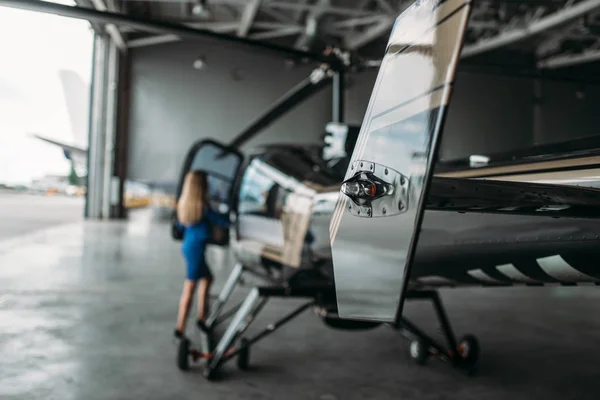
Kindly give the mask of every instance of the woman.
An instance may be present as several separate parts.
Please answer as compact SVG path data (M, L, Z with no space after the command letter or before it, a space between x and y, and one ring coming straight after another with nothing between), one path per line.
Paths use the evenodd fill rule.
M180 300L178 317L174 336L179 339L185 337L185 328L190 307L198 282L199 282L197 327L206 331L205 319L208 308L208 296L213 277L209 267L205 260L205 249L211 234L210 223L225 227L230 223L210 209L208 201L209 187L206 173L202 171L191 171L186 175L181 196L177 205L177 212L178 222L184 231L182 251L186 264L186 276Z

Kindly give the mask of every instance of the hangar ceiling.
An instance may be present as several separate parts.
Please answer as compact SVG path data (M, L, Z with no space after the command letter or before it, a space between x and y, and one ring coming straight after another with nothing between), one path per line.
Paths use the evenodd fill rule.
M98 9L120 12L139 18L164 20L190 26L315 52L319 52L328 46L340 47L363 57L375 58L381 55L396 15L413 2L405 0L77 0L80 6L93 6ZM583 71L597 71L600 54L600 0L480 0L474 2L462 57L464 61L475 65L497 64L502 66L543 70L570 69L574 66L581 66ZM150 34L120 27L121 34L132 48L180 40L174 35Z
M224 34L240 42L261 42L270 46L288 47L286 52L298 55L298 51L311 51L313 60L328 47L338 48L361 58L374 59L374 64L382 53L396 16L412 4L413 0L75 0L77 10L70 11L48 6L48 1L34 0L0 0L0 5L49 12L86 19L85 13L95 20L104 20L106 30L121 49L162 44L180 40L179 34L199 36L202 32L189 32L196 29ZM464 64L479 67L498 67L502 73L512 70L542 75L541 71L561 70L579 77L583 75L597 77L600 66L600 0L473 0L472 12L461 57ZM125 24L136 25L143 33ZM163 25L162 34L155 21ZM123 24L117 27L111 23Z

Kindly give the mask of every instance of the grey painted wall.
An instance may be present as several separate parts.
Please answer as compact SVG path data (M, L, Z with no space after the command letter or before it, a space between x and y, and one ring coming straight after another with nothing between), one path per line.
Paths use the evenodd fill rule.
M487 74L467 73L458 70L451 105L447 117L439 158L447 160L466 157L473 154L488 154L508 151L538 144L544 144L600 134L600 86L584 85L566 82L546 81L542 83L542 98L540 127L534 130L534 80L526 78L506 77ZM353 83L347 97L347 118L349 122L360 123L364 117L371 91L377 75L376 70L361 74L360 79Z
M129 127L128 177L133 180L148 181L172 181L176 179L186 152L193 142L203 138L212 138L227 142L246 126L261 112L296 84L308 76L313 66L286 68L282 59L237 47L226 48L189 42L181 42L142 48L132 49L132 94ZM316 142L320 140L326 123L331 119L331 89L325 89L272 125L256 139L248 142L248 146L269 142ZM192 67L193 62L200 54L206 58L208 66L205 70L197 70ZM242 79L234 79L233 74L238 74Z
M486 154L502 152L525 147L559 142L577 138L600 134L600 119L596 116L600 109L600 87L591 85L583 86L577 83L550 81L546 80L541 83L541 100L539 119L534 118L534 83L533 79L515 78L478 74L459 74L456 81L455 94L449 110L442 148L441 157L448 159L465 157L472 154Z
M459 72L456 77L453 95L447 117L440 155L441 159L461 158L469 155L508 151L515 148L527 146L532 142L533 128L533 110L532 106L533 84L531 80L519 78L463 73Z
M447 117L440 156L444 159L484 152L490 149L497 151L509 150L515 146L530 144L532 137L532 111L531 100L533 87L531 80L462 73L458 72L450 110ZM346 98L347 107L346 117L348 122L358 124L362 122L377 75L377 70L372 70L353 77Z
M167 181L176 179L183 158L190 145L198 139L210 137L227 142L274 101L310 73L312 67L285 68L283 59L237 48L225 51L215 46L183 42L137 49L132 51L132 107L130 115L129 178L139 180ZM463 158L473 154L487 154L578 137L600 134L600 123L595 113L600 109L600 88L569 83L544 82L540 127L534 129L534 111L533 106L534 82L530 79L468 73L459 70L440 152L441 159ZM271 142L318 142L331 115L331 90L327 89L288 114L269 128L257 139L250 142L249 146ZM353 124L362 123L377 73L373 70L350 77L346 99L346 122ZM193 60L200 55L206 56L209 67L201 72L192 68ZM238 71L244 79L235 80L231 74ZM585 93L583 98L576 96L577 91Z
M577 83L557 82L543 84L542 89L543 97L542 116L543 124L541 128L543 135L536 140L539 144L543 144L589 136L600 135L600 87L596 85L582 85Z

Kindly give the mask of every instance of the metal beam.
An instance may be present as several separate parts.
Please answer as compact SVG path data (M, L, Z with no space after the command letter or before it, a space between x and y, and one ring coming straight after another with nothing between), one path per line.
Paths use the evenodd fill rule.
M307 4L305 0L301 2L294 2L271 0L264 0L263 4L263 8L269 7L267 8L296 11L305 11L309 12L315 10L318 6ZM388 16L384 13L374 13L368 10L362 10L354 8L332 6L326 8L325 11L329 14L352 16L360 16L377 14L383 16ZM232 5L242 7L247 4L248 0L208 0L211 5ZM181 0L159 0L162 2L181 3ZM150 0L126 0L129 2L133 2L137 1L141 2Z
M196 40L202 40L211 39L240 44L290 57L295 57L329 64L334 69L343 68L340 61L334 56L311 53L269 43L218 33L208 30L193 28L184 25L171 23L170 22L139 18L120 14L57 4L35 0L0 0L0 5L14 8L47 13L73 18L95 21L110 24L131 26L139 30L164 34L173 34L185 39Z
M574 54L562 55L551 57L545 60L542 60L537 63L537 67L540 69L555 69L573 66L577 65L591 62L600 61L600 50L589 50L579 54Z
M272 31L259 33L248 36L254 40L260 39L275 37L286 36L285 32L292 32L297 33L303 29L299 26L293 27L277 23L261 22L257 22L253 26L263 29L271 29ZM181 40L180 36L169 34L165 35L160 35L136 39L131 40L127 44L129 48L142 47L179 41ZM215 32L219 32L223 33L230 32L235 32L239 26L239 22L208 22L206 23L194 23L186 24L187 26L196 28L209 29ZM276 31L281 33L279 35L275 34Z
M600 0L584 0L573 6L563 9L529 24L523 28L516 28L502 33L493 38L482 40L474 44L464 47L461 53L461 58L469 57L511 44L546 31L562 26L562 25L593 11L600 7Z
M130 40L127 44L129 48L136 48L149 46L168 43L173 42L180 41L180 38L176 35L169 34L165 35L160 35Z
M309 49L311 46L318 33L319 22L323 15L325 7L330 6L330 0L318 0L317 4L318 8L310 12L307 17L304 32L296 41L294 47L298 49Z
M229 16L235 19L237 19L239 16L239 10L236 6L229 4L222 4L222 8L229 14Z
M281 12L274 9L271 9L267 7L262 7L259 11L271 17L280 22L291 24L297 24L297 21L295 20L291 17Z
M261 29L282 29L292 27L301 27L301 25L295 24L290 24L271 22L264 22L258 21L253 24L253 27Z
M115 44L118 49L122 52L126 52L127 51L127 47L126 43L118 29L115 25L109 24L108 23L105 28L107 32Z
M237 35L241 37L246 37L259 10L262 0L249 0L243 11L240 22L237 32Z
M121 52L127 52L127 46L125 41L123 37L117 27L113 24L106 24L105 28L107 32L117 47ZM94 7L99 11L108 11L108 8L104 2L104 0L91 0Z
M353 18L337 21L330 24L330 27L337 29L342 28L353 28L358 26L367 25L377 22L381 21L383 17L380 15L372 15L370 16Z
M389 32L393 26L395 22L395 18L386 18L377 24L365 30L364 32L345 38L345 47L349 50L355 50L376 39Z
M387 0L376 0L379 5L384 11L387 14L395 15L397 12L389 3Z
M94 7L90 0L73 0L75 1L75 5L84 8L92 8ZM102 33L105 31L104 26L93 21L89 21L93 29L96 33Z
M500 26L498 22L493 20L470 20L468 24L468 28L474 30L496 29L497 30Z
M293 17L296 22L299 23L301 22L303 17L304 17L304 12L307 11L302 9L298 9L293 13ZM298 5L308 5L306 4L310 1L308 0L299 0L297 1Z
M215 32L221 33L234 32L238 29L239 23L239 22L235 21L231 22L207 22L187 23L183 25L190 27L190 28L203 29L209 30Z
M299 36L294 45L294 48L305 50L309 50L317 36L319 27L319 22L317 18L311 15L309 15L306 20L306 25L304 26L302 35Z
M296 27L290 26L292 27L278 29L255 33L248 36L253 39L259 40L270 39L288 36L297 35L303 31L303 27Z
M574 38L576 30L581 27L581 20L577 20L555 31L550 35L546 37L537 45L536 54L537 58L540 59L544 58L547 56L560 51L560 47L562 43L567 37Z
M301 11L317 11L322 8L325 13L332 14L351 16L358 16L373 15L374 13L370 11L364 10L359 10L351 8L337 7L332 6L326 7L321 7L317 5L309 5L292 3L277 1L270 1L272 2L265 3L265 7ZM385 16L385 14L375 13L380 15Z
M123 26L119 28L119 31L122 33L128 33L137 32L137 30L131 27L125 26Z

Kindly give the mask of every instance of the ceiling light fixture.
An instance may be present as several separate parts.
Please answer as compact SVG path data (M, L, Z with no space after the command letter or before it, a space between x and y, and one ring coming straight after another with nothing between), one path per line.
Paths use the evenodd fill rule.
M196 0L194 5L192 7L192 14L198 17L204 18L208 18L211 14L207 6L207 1L205 0Z

